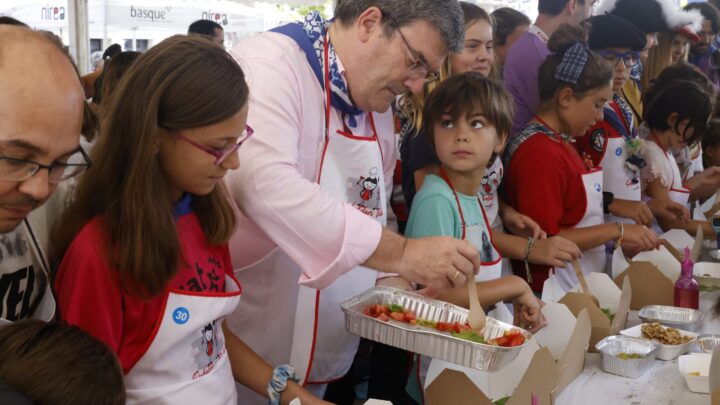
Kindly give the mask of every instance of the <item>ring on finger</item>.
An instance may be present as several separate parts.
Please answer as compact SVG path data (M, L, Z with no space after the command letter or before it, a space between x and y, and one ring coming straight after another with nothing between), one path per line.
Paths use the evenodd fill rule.
M456 270L456 272L453 277L453 281L454 280L458 277L460 273L459 270Z

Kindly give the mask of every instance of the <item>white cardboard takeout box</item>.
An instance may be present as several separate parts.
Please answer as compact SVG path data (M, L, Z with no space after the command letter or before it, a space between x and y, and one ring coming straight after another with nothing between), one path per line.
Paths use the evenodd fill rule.
M548 405L553 403L556 396L581 373L584 366L584 355L589 343L591 332L590 320L587 311L581 311L576 318L566 305L549 302L541 309L549 325L539 331L512 363L504 369L494 373L465 369L452 365L446 368L429 368L426 380L426 404L431 405L492 405L492 401L511 395L507 405L529 405L533 393L538 395L540 405Z

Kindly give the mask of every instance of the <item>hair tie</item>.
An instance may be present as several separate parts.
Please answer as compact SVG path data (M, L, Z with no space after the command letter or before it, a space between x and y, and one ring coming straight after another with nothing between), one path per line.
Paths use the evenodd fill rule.
M576 42L565 51L562 61L557 67L555 73L555 79L561 81L572 84L577 84L588 59L588 49L586 44L582 42Z

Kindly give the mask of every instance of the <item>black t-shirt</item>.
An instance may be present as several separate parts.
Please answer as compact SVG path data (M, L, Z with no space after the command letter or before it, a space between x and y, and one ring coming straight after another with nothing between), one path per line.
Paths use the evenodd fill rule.
M426 166L433 165L441 165L438 159L434 149L427 135L423 132L418 133L412 125L411 121L400 115L401 123L401 128L400 135L401 139L400 150L400 155L402 175L402 188L405 201L409 211L416 191L414 176L414 172Z

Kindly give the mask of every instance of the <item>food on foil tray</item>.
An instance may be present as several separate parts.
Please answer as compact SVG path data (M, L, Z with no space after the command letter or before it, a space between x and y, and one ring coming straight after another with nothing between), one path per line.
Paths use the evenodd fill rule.
M636 353L629 354L629 353L622 352L617 355L617 357L623 360L636 359L640 359L644 357L640 354Z
M522 345L525 341L525 338L519 330L508 330L501 336L496 338L485 340L483 336L479 334L471 328L467 322L463 324L459 322L438 322L422 319L418 319L412 310L406 309L399 305L393 304L374 304L364 308L363 313L368 316L375 318L384 322L392 320L409 324L415 326L431 328L441 332L448 332L451 336L469 341L503 347L514 347Z
M692 341L694 337L681 335L677 329L673 328L667 328L656 322L653 323L645 324L641 327L642 335L643 337L660 342L661 344L672 345L680 345Z

